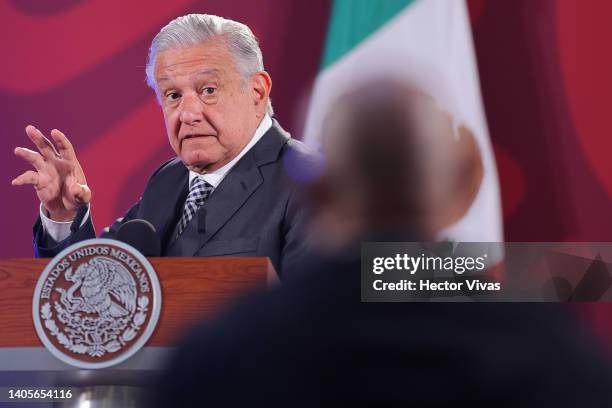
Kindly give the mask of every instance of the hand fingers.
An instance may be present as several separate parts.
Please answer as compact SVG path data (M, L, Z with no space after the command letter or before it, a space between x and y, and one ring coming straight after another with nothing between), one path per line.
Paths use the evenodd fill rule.
M51 132L51 136L58 146L60 155L64 158L68 160L76 160L76 155L74 151L73 147L71 143L65 135L60 131L54 128Z
M74 197L79 204L86 204L90 202L92 193L87 185L83 184L74 183L70 188L70 192Z
M34 166L37 170L41 170L44 166L45 162L41 154L33 151L27 148L17 147L14 152L17 156L27 161Z
M58 157L59 155L57 151L51 141L44 136L40 131L33 126L30 125L26 127L26 133L30 139L36 146L42 155L45 159L50 159L54 157Z
M35 171L29 170L12 180L11 184L14 186L18 186L22 185L29 184L33 185L35 188L38 187L39 175Z

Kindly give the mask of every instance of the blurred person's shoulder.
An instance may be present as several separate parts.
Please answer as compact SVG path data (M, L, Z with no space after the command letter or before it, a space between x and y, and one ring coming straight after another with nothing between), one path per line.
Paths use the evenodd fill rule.
M249 294L232 304L215 319L195 328L179 348L168 371L168 381L178 390L206 390L206 399L225 399L231 401L241 397L230 392L235 387L254 401L267 401L272 393L280 400L292 400L306 387L313 395L304 395L305 400L316 401L319 395L332 394L337 398L349 392L368 401L385 401L387 397L369 391L383 387L406 388L405 377L412 378L410 398L404 395L399 400L429 401L433 406L443 406L444 398L430 393L435 387L417 374L430 373L441 380L457 382L448 395L455 393L451 400L462 401L511 398L529 407L540 395L557 402L567 402L571 389L557 390L556 385L573 381L574 390L583 397L586 407L601 398L612 375L609 362L589 338L581 335L565 305L530 304L362 303L360 297L360 260L354 256L331 256L321 253L313 253L282 286ZM364 382L363 373L379 373L374 377L368 376L368 383ZM334 380L328 383L321 380L328 377Z
M322 156L320 152L301 141L293 137L290 133L283 129L276 119L273 119L272 126L263 139L259 142L262 146L256 154L261 157L261 151L272 152L272 156L266 157L273 161L282 160L283 168L286 175L294 181L306 184L320 176L322 169Z

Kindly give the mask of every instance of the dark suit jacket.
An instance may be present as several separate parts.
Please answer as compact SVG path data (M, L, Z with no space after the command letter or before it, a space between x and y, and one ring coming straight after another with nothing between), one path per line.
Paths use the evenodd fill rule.
M188 191L189 172L179 159L175 158L163 164L151 177L140 200L109 228L105 229L101 237L114 238L122 224L133 219L145 219L154 226L162 244L163 256L210 256L237 255L270 257L278 272L290 266L297 261L305 246L302 232L305 221L305 213L301 200L302 185L300 178L304 170L315 163L316 155L301 142L292 139L274 120L272 128L248 151L230 171L201 208L180 237L176 239L176 225L180 217ZM82 208L72 225L72 234L62 242L57 243L45 235L39 218L34 227L34 248L37 256L52 257L73 243L96 237L91 218L80 228L86 208Z

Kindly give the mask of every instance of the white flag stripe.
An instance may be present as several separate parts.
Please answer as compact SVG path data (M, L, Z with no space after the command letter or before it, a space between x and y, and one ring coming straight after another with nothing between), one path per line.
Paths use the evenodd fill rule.
M503 241L501 210L497 173L483 110L478 77L467 10L463 1L435 0L419 0L406 8L336 62L321 72L315 83L305 126L304 141L318 148L318 139L325 113L338 96L352 89L355 85L372 78L404 78L418 85L429 93L460 122L466 124L472 131L481 149L484 171L481 187L470 209L458 223L445 230L445 237L459 241Z

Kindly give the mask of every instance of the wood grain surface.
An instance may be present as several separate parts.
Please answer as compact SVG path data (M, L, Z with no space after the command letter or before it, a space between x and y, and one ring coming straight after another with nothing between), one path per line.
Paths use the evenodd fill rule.
M268 258L252 257L228 257L186 258L149 258L159 278L162 290L162 308L156 331L147 343L148 346L171 346L184 331L200 320L211 317L223 307L241 294L258 287L265 287L271 276L276 275ZM35 331L32 316L32 301L35 287L38 279L49 259L0 259L0 347L37 347L42 345Z

